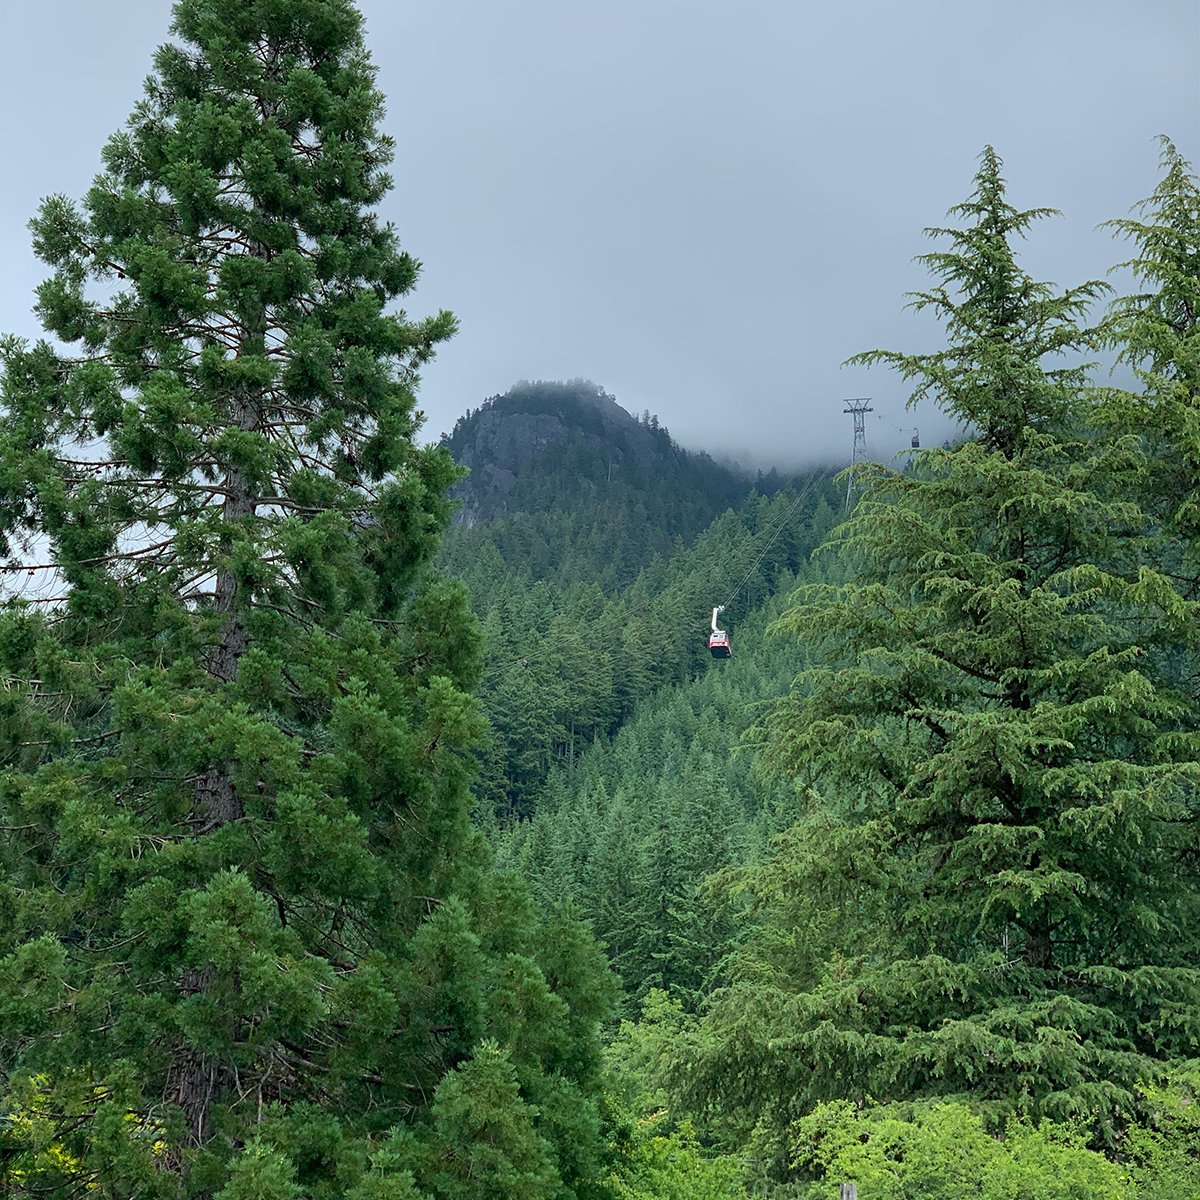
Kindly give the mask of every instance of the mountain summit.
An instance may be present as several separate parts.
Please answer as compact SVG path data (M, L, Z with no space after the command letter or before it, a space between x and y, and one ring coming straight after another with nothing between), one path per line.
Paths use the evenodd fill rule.
M467 525L507 514L548 512L575 505L580 499L638 492L668 533L687 535L697 520L706 522L747 495L751 483L703 454L678 447L656 416L634 417L597 384L579 379L566 382L522 382L462 416L445 440L457 462L470 468L472 474L458 485L455 495L463 502L456 520Z

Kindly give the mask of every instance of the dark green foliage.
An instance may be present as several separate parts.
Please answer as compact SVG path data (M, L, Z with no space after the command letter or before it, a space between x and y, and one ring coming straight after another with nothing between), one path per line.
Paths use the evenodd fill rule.
M1194 1058L1200 1054L1197 623L1200 196L1190 166L1165 142L1163 181L1123 233L1144 294L1117 301L1098 331L1084 327L1100 283L1061 293L1022 272L1012 246L1041 212L1013 210L990 149L946 250L925 257L938 283L913 301L944 319L947 348L925 356L873 352L968 430L960 446L923 452L906 473L866 467L855 513L836 530L837 492L742 480L586 383L521 385L462 420L444 446L418 445L417 374L455 320L411 321L392 306L414 287L419 267L371 211L390 185L380 97L351 0L182 0L144 98L81 207L52 197L33 223L36 250L54 270L37 308L52 342L3 342L0 507L6 589L0 635L0 1190L15 1195L293 1200L825 1196L845 1177L878 1196L1190 1196L1199 1172ZM1136 370L1139 392L1093 388L1081 357L1106 343ZM704 650L709 611L741 582L728 613L735 658L715 664ZM619 991L642 1016L601 1046ZM456 484L463 520L445 539ZM828 537L841 554L808 561Z
M1138 217L1108 223L1119 236L1133 243L1137 256L1121 265L1130 269L1143 292L1116 300L1102 329L1107 346L1118 350L1121 361L1133 368L1140 388L1135 392L1107 389L1099 416L1109 437L1135 437L1142 451L1142 474L1136 485L1136 501L1151 519L1145 566L1161 594L1177 593L1183 602L1195 602L1200 574L1200 509L1196 506L1200 473L1200 442L1197 437L1197 405L1200 401L1200 183L1170 141L1163 139L1163 177L1152 195L1137 207ZM1195 645L1195 614L1177 609L1157 628L1158 640L1168 653Z
M612 516L618 527L652 503L672 503L685 520L696 523L723 492L683 506L668 479L644 478L616 499L563 483L550 570L509 541L530 515L519 511L458 528L441 560L468 577L485 634L485 665L480 691L492 728L477 787L480 816L503 860L520 867L544 906L585 917L601 937L633 1000L655 987L668 987L695 1006L728 945L729 923L714 920L698 889L706 874L743 859L795 816L785 796L750 779L750 759L730 757L757 701L782 694L799 664L795 656L764 645L763 601L794 586L796 572L808 572L808 555L834 525L837 489L822 474L769 498L754 491L738 509L720 515L688 545L677 539L672 556L654 558L629 587L607 596L598 582L608 566L607 546L592 537ZM598 440L595 453L630 451L606 426L624 416L606 396L582 385L540 385L497 400L482 410L491 442L505 446L515 419L552 413ZM732 663L714 664L706 648L710 610L740 583L744 583L728 613L738 648ZM530 484L545 472L557 479L555 462L543 449L526 468ZM458 425L458 441L481 440L478 412Z
M703 880L714 871L760 857L772 837L796 818L794 791L754 774L752 757L733 753L761 701L784 694L802 659L795 649L764 638L770 607L740 624L738 649L731 662L715 664L693 681L661 691L639 706L614 738L588 748L575 764L562 764L551 774L533 818L493 837L502 859L519 866L546 907L569 908L588 919L607 949L633 1008L653 987L667 989L694 1009L711 984L735 934L726 914L718 913L700 891Z
M486 612L501 588L519 585L522 593L543 579L565 594L594 587L610 598L637 581L639 574L685 550L728 509L739 509L751 493L751 482L702 454L682 450L658 424L635 420L592 383L520 384L459 421L445 444L472 474L455 488L463 507L445 543L441 564L468 583L477 611ZM786 483L774 471L758 479L756 489L761 496L774 496ZM745 513L753 521L753 505Z
M1137 433L1150 440L1155 475L1138 489L1148 507L1174 501L1164 515L1191 539L1195 499L1195 432L1190 423L1200 391L1200 185L1191 167L1165 137L1162 152L1163 177L1151 196L1137 206L1137 217L1108 222L1118 236L1133 243L1137 255L1120 265L1130 269L1143 291L1115 302L1103 330L1109 345L1120 350L1120 359L1135 368L1141 389L1136 395L1120 394L1122 416L1127 423L1137 420Z
M750 481L703 454L681 449L649 413L639 422L593 383L579 381L520 383L459 420L444 443L471 474L454 489L464 508L446 549L450 560L470 572L481 544L497 547L508 571L569 584L595 582L607 593L627 585L658 556L671 556L679 539L688 544L727 508L738 506L750 490ZM490 524L481 537L470 530L480 520ZM495 517L511 518L493 525Z
M583 748L613 735L643 702L666 686L689 681L711 667L706 641L711 609L744 580L744 586L727 614L737 645L739 622L794 576L835 521L822 475L801 486L802 496L789 487L770 499L753 493L737 511L724 513L688 547L641 570L633 585L607 598L590 578L530 582L519 559L517 569L487 584L478 582L471 593L485 634L484 670L479 693L493 728L477 788L484 812L505 821L533 814L555 767L571 771ZM493 531L503 540L507 517L473 528L476 561L504 561L486 539ZM753 654L760 635L751 632L746 645ZM448 560L470 572L470 564L450 554Z
M524 1200L549 1200L561 1191L550 1145L537 1134L533 1110L523 1101L516 1073L506 1053L494 1042L484 1043L474 1058L444 1079L434 1105L438 1136L453 1152L435 1167L439 1193L455 1200Z
M39 314L57 344L5 342L0 447L0 516L10 579L36 581L0 615L0 657L6 682L0 749L0 1103L18 1131L1 1160L6 1189L45 1195L283 1197L465 1195L455 1156L472 1154L477 1119L512 1132L469 1186L497 1195L515 1178L559 1197L588 1195L601 1169L596 1028L613 992L602 958L570 921L543 924L519 884L488 873L483 839L470 828L470 753L484 730L479 706L467 691L479 672L479 632L462 588L432 571L458 472L445 448L417 446L416 372L455 326L448 313L415 323L389 306L413 287L418 267L370 210L387 191L392 144L376 129L383 105L350 0L183 0L128 131L113 138L83 207L52 197L33 223L36 250L56 271L39 292Z

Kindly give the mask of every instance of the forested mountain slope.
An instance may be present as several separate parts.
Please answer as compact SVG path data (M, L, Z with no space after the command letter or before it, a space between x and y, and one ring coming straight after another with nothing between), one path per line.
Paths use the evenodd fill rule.
M720 514L739 505L756 485L760 493L773 494L785 481L774 474L754 481L702 454L681 448L649 412L636 419L594 383L579 381L521 383L461 418L443 443L470 473L453 491L461 506L446 545L444 562L469 583L473 596L488 592L500 578L555 579L564 587L594 582L608 595L633 583L640 570L690 544Z
M510 512L450 531L439 564L465 581L484 632L484 669L479 691L491 722L477 786L482 811L503 822L533 814L541 791L557 765L570 767L584 747L613 737L641 702L666 685L686 683L713 667L706 643L711 608L737 591L725 617L737 643L739 622L793 578L834 523L837 498L827 475L808 476L768 497L751 488L735 509L720 509L732 487L728 474L708 463L694 478L711 469L716 491L681 495L652 473L605 494L577 489L573 504L558 502L553 513ZM681 527L697 526L708 511L720 514L688 540L681 536L630 543L630 559L642 563L625 586L614 586L608 543L615 531L656 528L647 513L672 506ZM541 459L525 466L529 492L537 495ZM691 455L666 446L690 470ZM552 458L545 468L554 477L562 464ZM596 441L591 450L601 455L606 443ZM535 542L542 555L528 552Z
M464 579L483 627L485 664L480 689L491 727L477 783L478 813L503 863L518 868L549 911L569 911L589 919L624 981L629 1010L655 986L697 1002L727 947L729 928L709 919L698 890L706 875L755 858L796 818L795 790L757 777L751 755L733 752L764 702L785 695L804 658L796 645L766 636L767 623L799 581L825 577L808 559L839 519L839 495L830 474L808 476L766 495L706 459L678 449L654 421L635 422L598 388L576 383L522 385L457 424L455 439L474 472L461 486L473 519L452 529L442 553L442 567ZM626 586L613 586L608 541L615 531L644 527L648 536L629 547L643 565ZM733 631L734 659L715 662L707 652L707 627L713 605L730 600L723 622ZM471 491L476 475L495 480L497 456L514 469L502 499L489 484ZM586 475L608 461L626 468L618 484ZM668 540L660 518L678 531Z
M713 981L734 931L700 893L704 878L723 868L759 859L773 836L796 822L802 802L796 788L758 773L752 753L738 753L740 742L764 703L786 694L806 658L797 644L769 636L766 628L797 576L783 568L775 578L776 594L740 622L734 659L711 662L688 680L667 685L638 704L616 736L588 746L578 759L554 764L531 819L493 831L500 862L516 866L533 885L534 894L552 911L573 911L589 920L622 978L631 1013L652 988L666 989L693 1009ZM801 569L803 579L816 573L812 567Z
M695 532L722 509L743 497L750 488L740 474L713 461L706 453L683 450L649 411L638 420L597 384L579 379L566 382L549 381L521 382L461 417L445 441L456 461L473 471L454 493L464 503L457 521L469 524L506 513L575 510L579 496L596 496L603 489L612 496L637 496L670 534Z

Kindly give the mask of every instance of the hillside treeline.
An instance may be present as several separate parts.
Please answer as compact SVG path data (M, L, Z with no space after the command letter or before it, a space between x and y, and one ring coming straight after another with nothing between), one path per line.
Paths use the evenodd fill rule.
M1200 188L1169 142L1158 187L1133 218L1116 222L1139 292L1112 297L1100 281L1062 290L1026 275L1014 249L1040 211L1013 210L993 151L926 259L932 284L913 300L942 321L944 348L924 355L870 351L965 430L960 443L861 471L851 513L829 477L742 481L584 385L537 385L464 419L486 487L454 528L454 443L423 445L415 392L420 370L457 326L448 312L416 321L399 310L420 269L376 212L400 147L379 130L383 104L351 0L180 0L141 101L82 202L51 196L30 225L50 277L36 294L44 340L3 339L0 423L0 1187L11 1196L249 1200L651 1200L831 1197L853 1180L862 1199L1200 1196L1200 686L1196 670L1200 563ZM507 466L498 449L511 416L551 423L554 453ZM712 606L725 601L735 657L714 663L703 643ZM1088 364L1115 353L1134 383L1124 388Z
M818 474L767 497L753 492L736 511L726 511L689 545L680 539L669 558L641 546L642 567L630 585L607 595L596 578L610 559L601 553L593 560L595 571L540 571L521 553L508 571L501 553L526 517L504 518L472 527L454 527L447 537L439 563L465 582L484 634L483 670L477 692L490 719L476 790L485 808L502 821L529 816L539 807L553 768L564 763L569 771L585 747L613 737L641 702L668 685L685 683L707 667L707 629L713 605L730 599L725 620L738 621L791 581L835 520L829 481ZM575 544L568 526L546 540L551 558L561 560L560 547ZM606 497L580 505L582 521L590 525L594 507L608 508Z

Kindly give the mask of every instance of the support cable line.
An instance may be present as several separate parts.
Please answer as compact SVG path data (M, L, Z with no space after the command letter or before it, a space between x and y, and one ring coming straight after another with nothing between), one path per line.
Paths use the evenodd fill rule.
M811 473L783 515L773 527L768 529L770 536L746 572L723 604L714 607L712 614L711 631L708 645L713 657L726 658L732 657L728 632L717 627L717 617L736 599L771 549L799 506L815 487L816 475Z
M769 539L735 588L721 607L726 608L734 601L777 540L780 534L800 504L811 491L814 485L815 475L810 475L808 479L780 520L776 523Z
M912 449L920 449L920 442L919 427L903 427L886 418L881 415L877 414L877 420L882 422L901 433L910 435Z

